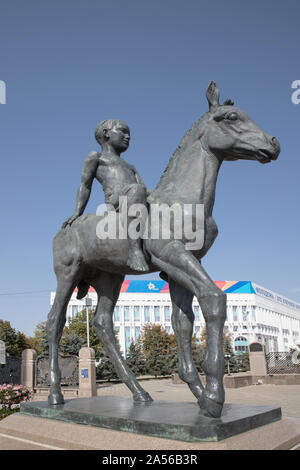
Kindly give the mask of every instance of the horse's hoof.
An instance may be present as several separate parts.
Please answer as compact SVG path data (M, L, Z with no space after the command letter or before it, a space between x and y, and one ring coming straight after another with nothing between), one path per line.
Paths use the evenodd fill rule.
M198 401L200 408L206 411L210 417L215 418L219 418L221 415L223 407L223 403L220 403L215 401L204 394L203 394L202 398Z
M60 405L64 404L64 398L61 392L56 392L54 393L50 393L48 397L48 401L49 405Z
M146 392L142 393L144 394L135 394L133 395L133 399L135 403L149 403L153 401L152 397Z

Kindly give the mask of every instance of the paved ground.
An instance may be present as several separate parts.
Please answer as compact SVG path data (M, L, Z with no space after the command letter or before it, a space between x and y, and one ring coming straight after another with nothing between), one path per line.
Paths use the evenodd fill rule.
M285 448L296 448L300 440L300 385L254 385L237 389L226 389L226 403L233 403L267 405L276 405L282 408L283 420L216 443L190 443L151 437L87 426L25 416L18 413L10 416L0 422L0 448L9 450L18 449L38 450L65 449L131 450L141 449L150 450L197 450L228 449L271 449L278 446L282 442L289 441ZM186 401L195 401L194 397L185 384L172 384L170 379L143 381L142 385L151 395L155 400ZM124 384L115 384L110 386L102 386L98 388L98 396L109 395L132 396ZM46 397L38 396L37 400L46 400Z

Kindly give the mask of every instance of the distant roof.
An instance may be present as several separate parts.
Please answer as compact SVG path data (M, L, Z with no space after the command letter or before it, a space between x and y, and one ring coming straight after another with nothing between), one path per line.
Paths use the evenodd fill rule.
M162 280L125 280L122 285L121 289L121 293L169 293L169 284ZM252 285L251 281L213 281L220 289L226 293L243 293L254 294L256 293ZM88 292L96 292L91 286Z

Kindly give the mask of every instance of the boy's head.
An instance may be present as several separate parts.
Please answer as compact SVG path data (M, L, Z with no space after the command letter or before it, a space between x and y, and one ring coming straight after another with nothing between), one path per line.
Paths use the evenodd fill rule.
M119 120L113 119L107 119L100 122L97 126L95 130L95 137L98 143L102 146L110 141L113 145L120 143L123 151L128 147L130 138L130 131L127 125L123 122Z

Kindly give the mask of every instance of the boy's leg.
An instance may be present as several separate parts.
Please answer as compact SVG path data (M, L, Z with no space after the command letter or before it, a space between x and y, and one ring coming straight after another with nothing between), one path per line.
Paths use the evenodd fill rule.
M127 227L123 227L127 230L128 241L129 243L129 247L128 266L137 271L148 271L149 267L147 263L142 249L142 245L141 238L133 239L129 236L128 231L128 227L132 221L136 219L136 217L130 216L127 214ZM123 194L127 199L127 212L133 204L141 204L146 207L147 190L145 186L140 184L133 184L128 186ZM146 220L140 220L142 225L146 223ZM142 233L144 227L141 227L140 233ZM122 212L122 208L120 208L120 212Z

